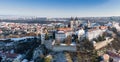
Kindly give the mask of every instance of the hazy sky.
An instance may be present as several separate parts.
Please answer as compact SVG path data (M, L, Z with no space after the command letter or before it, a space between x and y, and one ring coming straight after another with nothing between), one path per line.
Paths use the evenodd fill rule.
M77 16L79 17L92 16L120 16L120 0L0 0L0 15L17 15L30 16L34 16L49 17L68 17L75 16L73 17Z

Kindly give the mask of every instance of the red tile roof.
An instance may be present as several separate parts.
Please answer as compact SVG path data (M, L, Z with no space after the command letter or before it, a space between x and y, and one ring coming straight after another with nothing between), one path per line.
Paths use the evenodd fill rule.
M59 31L72 31L72 28L58 28Z

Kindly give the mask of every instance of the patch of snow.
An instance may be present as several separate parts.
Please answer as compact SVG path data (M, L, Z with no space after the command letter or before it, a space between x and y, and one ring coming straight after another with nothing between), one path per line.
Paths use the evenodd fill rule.
M21 62L29 62L27 61L29 60L25 59Z
M23 40L29 38L35 38L32 36L28 36L30 37L26 37L16 38L11 38L11 40L16 41Z

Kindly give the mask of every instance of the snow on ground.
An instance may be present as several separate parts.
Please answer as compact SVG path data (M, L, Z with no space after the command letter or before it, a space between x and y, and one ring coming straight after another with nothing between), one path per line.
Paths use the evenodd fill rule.
M49 49L52 49L52 40L46 40L45 42L45 46Z
M58 53L57 55L56 53L54 60L57 62L66 62L66 58L64 53Z
M35 38L32 36L28 36L30 37L26 37L16 38L11 38L11 40L16 41L23 40L29 38Z
M25 39L30 38L34 38L34 36L27 36L27 37L15 38L9 38L3 39L5 38L1 39L0 40L5 40L10 39L14 41L24 40Z
M29 62L27 61L29 60L25 59L21 62Z

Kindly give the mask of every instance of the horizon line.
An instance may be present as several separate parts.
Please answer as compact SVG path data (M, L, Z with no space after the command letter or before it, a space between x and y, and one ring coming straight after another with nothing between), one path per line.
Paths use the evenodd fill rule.
M97 16L42 16L30 15L0 15L1 16L19 16L32 17L39 17L43 18L41 17L46 18L64 18L77 17L79 18L84 17L120 17L120 15L109 15Z

